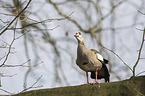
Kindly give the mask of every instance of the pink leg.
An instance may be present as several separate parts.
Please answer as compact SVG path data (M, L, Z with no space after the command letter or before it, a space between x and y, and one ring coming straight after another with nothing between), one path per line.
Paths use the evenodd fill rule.
M84 84L89 84L88 76L88 72L86 72L87 79L87 83Z
M93 83L98 83L97 80L97 69L95 73L96 73L96 81Z

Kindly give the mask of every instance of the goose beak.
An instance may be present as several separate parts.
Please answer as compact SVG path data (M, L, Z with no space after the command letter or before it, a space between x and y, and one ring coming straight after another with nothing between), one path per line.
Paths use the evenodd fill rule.
M77 34L75 35L73 36L75 37L79 37L79 35Z

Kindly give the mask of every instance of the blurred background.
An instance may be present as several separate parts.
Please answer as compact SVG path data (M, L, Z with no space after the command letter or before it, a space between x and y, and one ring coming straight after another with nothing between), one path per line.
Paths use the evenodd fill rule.
M113 82L128 79L133 75L133 67L138 59L138 55L142 40L142 36L145 25L145 0L79 0L0 0L0 78L1 84L0 90L0 94L15 94L24 91L48 88L51 88L67 86L73 86L80 85L86 83L86 79L85 72L80 69L75 63L77 51L77 41L74 37L75 32L81 32L83 35L85 40L85 44L87 48L94 49L98 50L105 58L109 60L109 64L107 66L110 72L110 81ZM140 57L134 72L136 76L140 75L144 75L145 67L145 48L143 45ZM99 80L100 84L104 82L104 80ZM91 82L95 81L90 79Z

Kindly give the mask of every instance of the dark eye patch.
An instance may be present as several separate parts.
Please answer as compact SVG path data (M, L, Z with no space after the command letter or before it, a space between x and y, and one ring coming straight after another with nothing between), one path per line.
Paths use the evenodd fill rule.
M83 65L85 65L90 64L88 62L84 62Z

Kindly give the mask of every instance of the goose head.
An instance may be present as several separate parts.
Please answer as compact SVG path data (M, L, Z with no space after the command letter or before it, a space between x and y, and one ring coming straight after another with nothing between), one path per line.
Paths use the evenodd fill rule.
M84 39L81 33L79 32L77 32L74 36L74 38L75 36L79 43L85 44L84 43Z

